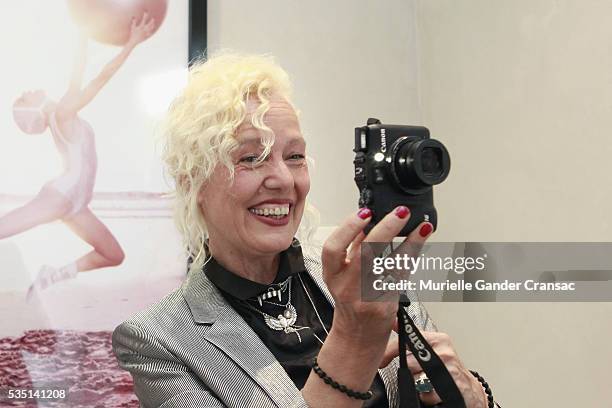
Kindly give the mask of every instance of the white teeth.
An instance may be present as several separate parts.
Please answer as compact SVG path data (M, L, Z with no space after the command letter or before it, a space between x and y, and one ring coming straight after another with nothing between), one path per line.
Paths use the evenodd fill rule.
M289 214L289 207L290 209L289 204L284 205L271 207L259 208L252 208L248 210L257 215L270 216L274 216L278 217L281 216L285 216Z

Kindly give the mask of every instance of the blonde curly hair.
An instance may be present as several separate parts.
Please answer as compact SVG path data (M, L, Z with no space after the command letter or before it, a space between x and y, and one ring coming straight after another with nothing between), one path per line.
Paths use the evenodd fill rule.
M250 98L256 98L260 104L250 117L253 126L263 131L262 144L264 148L260 160L268 155L274 142L274 134L264 123L264 116L269 109L271 94L281 96L291 104L292 87L287 73L270 56L237 54L225 51L195 63L190 69L187 85L171 105L162 128L162 134L164 147L162 157L168 172L175 185L175 205L174 216L177 227L182 236L184 248L191 260L190 271L201 269L208 257L205 243L208 236L207 227L198 202L198 194L202 185L209 179L218 163L225 165L233 178L233 165L230 154L238 147L236 131L248 116L247 103ZM309 240L318 222L318 212L307 203L298 235L303 240Z

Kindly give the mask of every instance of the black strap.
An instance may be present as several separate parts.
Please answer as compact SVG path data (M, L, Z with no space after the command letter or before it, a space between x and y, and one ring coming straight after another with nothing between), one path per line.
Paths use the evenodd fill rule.
M397 312L398 321L398 332L399 354L398 382L399 394L400 408L420 408L421 406L420 400L417 392L415 386L414 378L407 366L407 359L401 357L406 355L406 333L402 326L404 312L401 301Z
M400 408L420 408L421 404L414 383L414 378L408 368L406 358L406 344L418 361L444 404L445 408L466 408L463 398L455 382L442 361L427 342L410 316L407 311L411 301L403 294L400 299L398 311L398 324L399 346L400 366L398 370L398 383L400 402Z

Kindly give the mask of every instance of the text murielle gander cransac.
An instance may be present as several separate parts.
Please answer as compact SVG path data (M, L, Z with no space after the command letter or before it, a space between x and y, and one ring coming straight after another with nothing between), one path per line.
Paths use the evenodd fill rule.
M415 257L404 254L395 254L394 256L376 257L372 259L372 273L377 277L372 283L374 291L413 291L417 290L424 291L523 291L575 291L575 282L542 282L531 279L520 281L513 281L507 280L491 282L484 279L472 279L472 283L461 280L455 280L437 281L433 279L426 279L419 276L418 279L398 279L388 273L398 274L404 276L412 276L421 271L453 271L460 276L466 272L477 271L482 271L486 269L486 254L481 257L428 257L423 254Z

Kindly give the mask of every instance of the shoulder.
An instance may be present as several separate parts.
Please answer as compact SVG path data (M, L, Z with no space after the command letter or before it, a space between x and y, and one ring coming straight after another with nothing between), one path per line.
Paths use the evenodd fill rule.
M300 244L305 265L308 270L311 271L322 273L322 268L321 257L322 247L320 244L312 243L302 243Z
M187 309L187 306L183 296L181 288L178 288L154 304L143 310L136 313L125 321L146 326L166 323L170 320L180 319L183 309Z
M184 327L188 321L190 313L180 288L176 290L148 308L133 315L114 329L113 336L113 347L116 351L121 345L132 346L157 343L157 339L159 339L167 336L173 327Z
M211 378L205 374L206 368L215 361L205 362L208 350L205 344L197 342L201 337L186 301L181 287L148 308L134 315L122 323L114 330L112 338L113 351L120 367L130 372L133 378L134 390L142 407L173 406L189 407L202 406L219 407L224 406L210 388Z
M142 311L136 313L116 328L113 335L113 345L123 342L131 338L136 338L142 341L157 339L160 345L172 348L187 344L190 336L198 336L198 328L200 323L212 323L220 312L228 307L225 300L213 284L206 278L205 274L199 271L195 271L188 274L181 287L172 292L156 303ZM126 344L134 344L134 341Z
M311 245L302 245L302 250L305 268L320 290L334 308L335 303L333 297L323 278L323 268L321 258L322 247L318 245L309 244Z
M323 280L323 268L321 258L322 246L317 244L301 244L303 258L305 267L308 272L315 280L320 286L322 285L326 288L325 284Z

